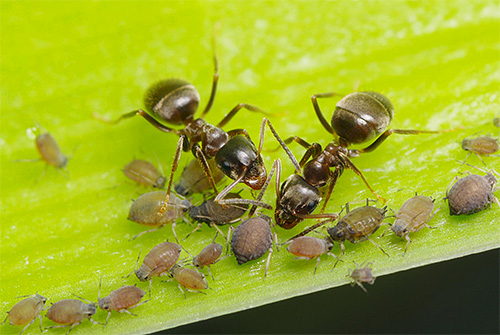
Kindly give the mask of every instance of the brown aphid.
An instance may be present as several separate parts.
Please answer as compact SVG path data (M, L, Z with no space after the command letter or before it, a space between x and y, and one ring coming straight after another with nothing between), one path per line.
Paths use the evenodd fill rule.
M272 232L270 226L272 220L268 216L260 215L262 216L249 218L243 222L235 229L231 239L231 251L235 256L239 265L259 258L269 251L266 266L265 275L266 277L272 250Z
M204 222L208 224L214 223L212 224L220 225L231 224L237 222L239 218L243 216L248 209L248 204L228 205L222 205L214 201L214 198L209 198L198 206L192 206L189 210L189 216L194 220L200 222ZM241 196L237 193L229 193L225 199L241 199Z
M207 270L213 280L214 278L210 271L210 265L214 264L220 260L219 258L222 254L223 247L218 243L212 242L201 251L198 255L194 257L192 261L194 266L201 269L207 265Z
M377 231L385 217L386 207L380 209L372 206L365 206L357 208L349 212L349 207L346 203L347 214L338 221L337 225L328 229L328 234L333 241L340 241L341 255L343 255L345 250L344 241L347 240L353 243L357 243L368 240L382 251L385 255L390 256L375 242L368 237Z
M308 236L302 236L292 240L290 244L287 248L287 250L294 255L296 259L302 259L311 260L317 257L316 267L315 265L314 274L315 274L320 261L320 255L327 254L336 258L338 258L330 252L334 245L328 238L322 239L317 238Z
M121 313L127 313L134 316L138 316L130 312L129 309L134 308L147 302L148 300L141 302L141 301L145 294L143 290L135 286L124 286L116 290L111 292L107 297L99 298L101 285L99 287L98 300L98 304L100 309L108 311L108 315L106 321L106 326L107 324L112 310L115 310Z
M416 195L404 203L396 215L395 220L391 227L392 231L398 236L406 239L407 242L404 253L406 253L408 246L411 242L409 235L410 233L419 231L424 227L433 228L426 225L434 216L439 209L433 212L434 206L434 200L429 197L421 196Z
M161 215L159 212L164 203L166 192L162 191L156 191L143 194L136 200L134 202L130 208L128 219L139 224L150 227L156 227L156 228L142 232L134 237L134 239L146 233L158 230L170 223L172 223L172 230L177 241L176 231L175 233L176 220L180 218L192 206L188 200L183 200L172 194L170 196L165 210Z
M35 141L36 146L40 154L42 159L48 164L53 166L59 169L65 168L68 162L68 158L62 153L55 139L48 133L38 135Z
M59 324L58 326L52 326L45 329L71 327L66 334L67 334L76 326L86 319L88 319L95 324L102 324L92 319L92 315L96 314L97 309L95 303L89 303L87 304L79 300L73 299L66 299L54 303L49 309L45 315L47 318Z
M361 265L361 266L356 265L356 269L353 270L348 276L352 279L351 286L357 285L367 293L369 293L367 291L362 284L363 283L367 283L371 285L373 285L375 281L376 277L375 278L372 274L371 269L369 266L373 263L369 263L365 266Z
M42 321L42 316L39 314L45 305L47 299L39 294L35 294L24 299L15 304L7 314L8 314L2 323L3 325L9 318L9 325L22 326L26 325L20 333L20 335L32 324L34 323L37 317L40 319L40 331L42 331L41 323Z
M151 295L151 288L152 278L156 276L163 276L167 275L167 271L178 261L182 248L180 245L170 242L163 242L154 247L145 257L140 268L134 271L135 274L140 281L145 281L149 280L149 295Z
M126 176L140 185L144 185L150 187L159 188L163 188L165 185L166 179L154 165L147 161L141 160L133 160L124 167L123 172Z
M199 159L192 159L184 169L177 183L174 188L177 193L183 196L187 196L196 193L201 193L210 190L212 187L210 181L198 160ZM225 176L223 172L219 169L217 167L214 159L208 159L207 163L210 169L215 184L218 184Z
M201 293L206 294L200 290L208 289L208 285L203 275L198 272L191 269L186 268L176 264L168 271L170 276L178 282L178 286L181 291L186 299L187 299L182 287L184 287L187 291Z
M448 199L450 215L470 215L481 211L487 208L495 201L500 206L498 199L493 195L493 190L497 180L491 172L484 176L476 175L473 174L458 180L447 193L446 199ZM451 184L458 178L455 176Z
M493 119L493 123L496 127L500 127L500 117L497 117Z
M468 152L467 158L470 153L474 153L482 160L480 156L498 156L496 155L491 155L500 150L500 146L498 140L490 137L483 136L471 139L464 139L462 142L462 148Z

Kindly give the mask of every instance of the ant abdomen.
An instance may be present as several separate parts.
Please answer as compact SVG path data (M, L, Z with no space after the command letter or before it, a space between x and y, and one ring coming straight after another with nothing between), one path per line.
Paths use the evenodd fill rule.
M187 120L191 120L196 112L200 101L200 95L194 86L190 83L184 80L178 79L166 79L158 82L150 86L146 92L144 98L144 102L146 109L157 117L171 124L179 125L180 124L185 124Z

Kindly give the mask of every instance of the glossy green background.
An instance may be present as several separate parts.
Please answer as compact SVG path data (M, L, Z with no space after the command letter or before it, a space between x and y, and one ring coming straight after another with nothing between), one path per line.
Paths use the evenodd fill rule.
M342 284L351 262L373 261L376 276L498 247L498 206L470 217L449 217L443 194L456 173L469 169L456 163L467 155L460 147L460 140L479 131L499 134L490 121L499 114L499 10L496 2L286 2L1 2L1 215L1 270L0 281L1 311L7 311L17 300L13 297L38 292L55 301L77 294L95 301L99 277L103 273L103 294L137 280L120 278L132 269L139 250L146 251L173 235L169 229L129 242L143 228L125 219L132 199L145 190L128 183L119 169L134 157L154 160L157 154L165 170L170 166L177 137L159 132L140 119L133 119L114 127L101 124L91 117L94 111L112 117L142 106L142 94L151 82L170 76L188 79L199 89L204 104L209 94L213 72L210 41L215 21L222 23L217 42L221 78L215 104L207 119L216 124L236 103L248 102L274 114L271 118L281 136L299 135L308 140L325 144L331 139L316 119L309 99L312 94L329 90L348 94L359 84L359 90L374 90L389 96L396 109L393 128L440 129L466 127L449 134L412 137L393 137L374 152L355 159L355 163L376 190L391 201L387 204L395 210L416 191L436 198L436 206L442 208L431 223L440 229L416 233L406 257L401 257L404 242L390 235L376 241L393 257L387 258L369 243L346 245L345 263L330 272L332 261L325 256L315 277L312 273L315 262L296 261L284 249L273 255L269 277L262 281L264 259L239 267L232 257L219 263L211 269L216 278L206 296L189 294L186 301L173 283L153 282L153 300L135 311L140 317L114 313L106 333L148 332L203 319ZM34 184L44 168L42 163L19 163L12 160L34 158L37 154L25 131L37 122L53 134L64 151L72 156L69 165L70 181L51 168L38 184ZM328 209L337 213L346 201L361 201L370 196L360 179L348 170L339 181ZM245 127L256 140L262 116L241 112L225 129ZM214 232L206 227L183 243L188 250L197 252L212 239ZM282 157L285 177L293 171L281 152L263 154L269 168L274 157ZM76 334L102 330L86 321L72 331ZM330 117L336 100L320 100L326 119ZM301 230L304 224L291 231L278 230L281 242ZM485 158L489 168L500 169L498 158ZM177 233L182 237L193 228L179 223ZM18 334L19 328L4 325L1 332ZM273 149L276 145L267 132L265 146ZM468 162L481 167L480 160L471 156ZM292 145L292 150L299 158L303 149ZM106 313L98 312L95 319L103 321ZM264 199L273 204L272 191ZM66 330L53 330L49 333L63 334ZM27 332L38 333L36 325ZM191 157L183 155L183 165Z

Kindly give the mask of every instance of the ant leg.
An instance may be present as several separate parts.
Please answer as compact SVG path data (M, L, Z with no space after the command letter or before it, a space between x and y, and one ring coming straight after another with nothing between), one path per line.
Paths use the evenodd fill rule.
M282 173L281 172L281 163L280 159L276 159L273 163L272 167L266 180L266 181L263 186L256 199L256 201L260 201L262 198L268 186L272 179L272 177L275 171L275 169L278 169L276 173L278 178L276 181L277 186L279 183L279 179L278 174ZM249 218L252 217L255 212L256 208L257 210L257 205L253 205L249 212Z
M205 156L203 152L198 144L195 144L193 148L195 153L195 156L198 160L202 167L202 168L210 183L210 184L214 191L214 194L218 194L217 188L209 165Z
M363 181L367 187L377 199L381 200L384 205L387 201L387 200L376 193L371 187L366 180L361 172L352 162L348 157L343 154L339 153L339 154L343 159L348 168L350 169L359 176L360 176Z
M216 127L221 128L225 126L235 115L237 112L243 108L247 109L248 111L261 113L264 114L268 114L256 106L255 106L243 103L239 103L227 114L225 116L216 126Z
M337 138L337 136L334 131L330 124L327 122L323 115L317 102L317 98L325 98L337 96L341 96L343 95L334 92L330 92L328 93L324 93L316 94L311 97L311 100L317 116L320 122L327 131L332 134Z
M245 167L239 177L236 179L229 185L220 192L214 199L215 202L219 204L222 204L221 200L235 187L236 187L236 185L242 181L245 176L247 171L247 167Z
M185 138L187 136L183 135L179 138L173 161L170 175L166 193L162 206L158 212L159 215L162 215L163 213L167 208L172 185L173 177L176 170L177 170L184 143Z
M296 171L296 173L300 174L302 173L301 169L301 165L298 162L293 154L286 145L276 131L269 120L265 118L264 118L262 122L264 124L266 122L273 135L288 156L290 160L294 166Z
M377 138L375 142L363 149L358 150L359 153L365 153L370 152L374 150L379 146L392 134L411 135L415 135L423 133L433 134L449 132L454 131L454 129L450 129L438 131L417 130L409 129L390 129L385 131L382 135Z
M322 206L320 213L322 213L325 211L327 204L330 199L332 193L337 181L338 177L342 175L343 171L343 167L340 165L341 166L336 166L334 172L330 171L329 186L328 191Z
M287 240L287 242L291 241L299 237L304 236L311 232L312 231L326 224L326 223L333 222L338 219L338 215L331 213L328 213L324 214L316 214L300 216L298 217L305 219L317 219L326 218L326 220L324 220L313 225L305 229L300 233L294 236Z
M201 115L201 118L204 118L207 113L208 113L212 106L215 98L216 92L219 76L219 72L218 59L216 53L216 37L217 27L215 27L214 30L212 37L213 63L214 61L214 73L212 85L211 94L206 106L204 110Z

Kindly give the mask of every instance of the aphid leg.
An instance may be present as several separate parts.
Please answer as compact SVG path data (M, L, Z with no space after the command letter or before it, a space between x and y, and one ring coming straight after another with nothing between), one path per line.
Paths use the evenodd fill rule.
M345 249L344 243L342 242L340 242L340 246L341 252L339 257L337 257L336 256L337 260L334 265L331 271L333 271L337 265L340 260L341 262L341 258L343 257Z
M210 265L208 265L207 268L207 272L209 273L213 280L215 280L213 275L211 274L210 269Z
M5 324L5 323L7 320L9 316L9 311L7 311L6 314L7 314L5 319L3 320L2 325Z
M266 112L255 106L243 103L239 103L227 114L225 116L216 126L220 128L224 127L236 114L239 111L244 108L245 109L252 112L256 112L260 113L267 114Z
M187 299L186 295L183 289L182 288L181 284L179 282L178 287L184 296L184 297L187 301Z
M390 257L390 255L385 252L381 246L374 241L368 237L367 236L367 240L368 240L373 244L379 248L386 256Z
M133 306L129 307L128 308L128 309L132 309L144 304L150 301L149 299L144 301L143 301Z
M179 241L175 230L176 224L176 223L174 220L172 223L172 228L173 234L177 243L179 243Z
M164 227L167 224L162 224L161 226L151 229L144 231L136 235L131 239L130 240L130 241L134 240L143 235L148 233L156 231ZM174 235L175 237L175 234Z
M314 269L313 275L315 275L320 261L320 256L318 256L317 259L316 265Z
M446 191L446 197L442 199L444 200L448 198L449 191L452 186L459 177L457 176L455 176L452 180L448 187Z
M36 316L34 319L23 328L19 335L22 335L25 330L31 325L35 322L36 318Z
M39 320L39 328L41 333L43 332L42 327L42 317L43 319L42 315L39 314L38 316Z
M127 309L120 309L122 310L117 310L121 313L126 313L133 316L138 316L138 315L131 312Z
M44 328L44 332L49 329L58 328L62 328L69 327L71 326L70 330L65 334L67 334L71 331L73 327L79 324L80 323L76 323L71 325L70 324L64 325L57 325L51 326Z
M178 167L180 158L182 151L184 143L184 139L185 141L187 136L183 135L179 138L177 145L171 169L171 172L169 180L165 197L163 204L159 211L158 215L162 215L163 213L167 208L174 174Z
M483 165L488 166L486 164L478 153L475 153L475 154L483 164ZM484 156L488 156L490 155L486 155Z
M317 101L317 98L325 98L337 96L343 96L343 95L333 92L329 92L327 93L322 93L316 94L311 97L311 100L317 116L320 122L323 126L329 133L333 134L336 139L338 138L330 124L327 122L322 112L321 111Z
M41 175L39 176L37 180L35 180L34 185L38 184L45 174L47 170L48 166L48 164L45 164L44 168Z
M371 187L366 180L361 172L352 162L347 156L341 153L338 154L344 159L344 160L348 168L352 170L355 173L361 178L367 187L377 199L381 200L384 205L387 201L386 199L378 195Z
M208 293L202 291L189 289L190 288L186 288L185 287L186 291L194 293L206 294L205 295Z
M151 290L152 282L152 278L150 278L149 281L149 289L148 287L149 294L150 299L151 297Z
M384 142L389 136L393 134L410 135L416 135L424 133L430 134L434 134L450 132L456 129L449 129L437 131L420 130L408 129L388 129L381 135L370 145L363 149L358 150L359 153L365 153L370 152L374 150Z
M234 231L234 228L231 226L229 226L227 236L226 250L226 254L229 254L229 245L231 240L231 236ZM241 220L240 218L240 222L243 222L242 218Z
M106 327L107 326L109 319L111 315L111 311L108 311L108 313L105 323Z
M202 226L201 223L198 223L197 226L198 227L196 227L182 239L182 241L186 240L189 236L200 229L201 229Z
M218 232L219 233L223 236L224 239L226 239L226 236L218 226L217 224L211 223L210 226L215 228Z
M265 278L267 275L268 270L273 249L271 246L269 249L269 252L266 263L265 274L263 279L265 279Z
M273 237L274 237L274 241L277 252L279 252L279 245L278 241L277 234L278 233L274 232Z
M343 262L343 260L342 260L334 254L330 252L327 252L326 254L335 258L339 261Z
M360 281L356 280L355 282L364 292L368 294L368 292L364 287Z
M404 256L406 254L409 244L412 242L409 236L409 234L406 234L405 237L406 241L407 241L403 255Z
M106 325L105 323L101 323L96 321L91 318L93 317L89 317L89 319L91 323L105 326Z

